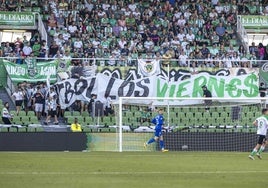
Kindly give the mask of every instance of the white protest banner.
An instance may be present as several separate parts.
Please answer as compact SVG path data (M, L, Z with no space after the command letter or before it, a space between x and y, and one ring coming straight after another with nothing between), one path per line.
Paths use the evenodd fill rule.
M91 94L96 94L100 100L106 95L112 96L117 99L122 96L127 97L199 97L203 96L202 86L206 85L214 97L240 98L241 97L257 97L259 94L258 86L259 82L257 74L252 73L239 76L217 76L206 73L199 73L201 74L194 75L190 78L180 81L168 82L168 81L156 76L147 77L142 79L138 79L130 81L123 80L107 76L103 74L99 74L95 77L87 79L69 79L56 83L57 90L59 94L61 107L68 107L76 100L80 100L89 101ZM182 104L186 103L188 101L184 101ZM146 105L148 101L144 101Z

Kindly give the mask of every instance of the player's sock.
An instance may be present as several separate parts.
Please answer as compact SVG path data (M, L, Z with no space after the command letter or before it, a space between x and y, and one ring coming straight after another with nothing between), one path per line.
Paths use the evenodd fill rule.
M257 153L257 150L254 148L250 155L253 156Z
M266 146L261 146L257 153L260 154L264 151L265 147Z
M147 142L147 144L151 144L152 143L156 141L154 140L156 139L152 138Z
M161 140L159 142L161 150L165 149L164 148L164 142L165 141Z

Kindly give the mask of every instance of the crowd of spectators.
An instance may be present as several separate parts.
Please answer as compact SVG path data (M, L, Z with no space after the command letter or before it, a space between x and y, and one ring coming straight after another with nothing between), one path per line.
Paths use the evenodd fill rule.
M96 94L92 94L89 101L85 101L77 100L72 103L68 108L63 108L60 104L58 95L53 86L48 87L46 83L44 82L31 83L24 81L25 82L18 83L15 92L11 95L15 101L16 111L14 115L19 116L22 109L27 115L29 111L34 111L36 116L37 116L38 120L43 120L44 124L48 125L51 121L51 119L54 119L54 124L59 124L58 117L65 117L65 111L68 111L72 113L77 112L80 114L85 113L93 117L98 116L107 116L115 114L112 108L112 98L108 95L101 99L99 97L98 99ZM95 106L96 103L101 104L100 109L97 110Z
M19 38L12 49L7 42L3 48L3 55L18 57L17 63L22 63L25 56L31 55L43 58L64 58L68 59L83 58L106 58L106 60L101 60L97 61L97 65L122 66L131 66L135 64L134 58L174 59L169 61L173 66L210 67L243 67L260 66L262 62L253 61L254 60L263 60L267 58L268 48L261 44L254 44L248 49L239 43L236 31L237 14L254 14L268 15L268 6L267 1L231 0L222 1L218 0L154 0L150 1L124 0L119 1L111 0L39 0L42 9L41 11L44 15L48 34L51 38L51 44L47 45L47 41L40 41L40 38L36 32L29 41L25 37L21 42ZM91 65L94 61L76 60L71 61L73 65ZM12 5L13 0L9 0L5 7L9 10L13 10ZM20 4L31 2L26 0L21 0ZM252 60L252 64L247 61Z

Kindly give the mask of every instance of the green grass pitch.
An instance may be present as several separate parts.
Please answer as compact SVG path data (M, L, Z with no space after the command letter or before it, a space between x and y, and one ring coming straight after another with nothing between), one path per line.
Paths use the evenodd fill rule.
M76 188L144 188L182 188L241 188L264 187L268 185L268 154L264 153L262 160L257 159L254 161L247 159L248 153L224 152L169 152L165 153L155 152L125 152L121 153L111 152L21 152L0 152L0 188L67 188L71 187Z

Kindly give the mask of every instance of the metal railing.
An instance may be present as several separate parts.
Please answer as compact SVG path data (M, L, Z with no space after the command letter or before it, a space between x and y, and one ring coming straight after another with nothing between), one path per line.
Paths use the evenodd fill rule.
M162 64L166 65L169 64L172 68L172 66L179 67L192 67L193 63L197 63L196 67L200 66L205 67L201 65L203 65L209 62L216 63L221 63L221 66L214 66L217 68L230 68L232 67L224 67L224 63L228 62L237 63L235 62L242 63L241 65L242 67L246 67L242 65L244 63L249 63L249 66L246 68L252 68L255 64L262 65L268 62L268 60L261 60L253 59L255 60L247 59L232 59L228 57L227 58L219 59L189 59L191 58L183 59L176 59L172 58L168 59L162 58L126 58L123 60L120 58L112 58L114 59L108 58L37 58L33 57L36 59L37 63L40 62L57 60L60 61L71 61L69 62L75 61L81 63L86 62L90 62L91 65L104 66L109 66L109 61L121 62L122 61L126 63L123 65L113 65L116 66L137 66L138 59L140 59L144 60L149 63L151 62L149 61L159 60ZM16 59L20 59L17 57L0 57L0 59L10 61L15 63ZM180 62L186 62L187 66L180 66ZM238 67L240 66L234 65L232 68ZM127 64L132 61L132 64ZM209 67L211 66L206 66Z
M243 45L247 51L248 53L249 51L249 40L247 32L242 23L241 17L239 14L237 17L237 32L240 38Z

